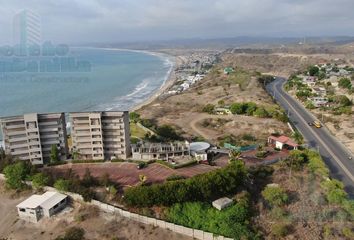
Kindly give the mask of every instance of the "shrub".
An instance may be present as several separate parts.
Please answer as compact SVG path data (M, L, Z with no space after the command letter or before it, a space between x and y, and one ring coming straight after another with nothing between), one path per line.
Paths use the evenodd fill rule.
M248 198L243 197L236 203L220 212L207 203L196 202L178 203L169 208L166 214L168 220L176 224L198 229L220 235L231 237L237 239L253 239L254 234L248 224L250 216L250 207Z
M275 206L281 206L285 204L288 200L288 196L282 188L277 186L273 186L269 185L262 191L262 195L264 198L270 205Z
M67 230L66 231L64 235L62 236L57 237L56 240L83 240L84 238L85 233L84 229L77 227L72 227Z
M350 239L354 239L354 233L352 229L348 227L344 227L342 230L342 234L347 238Z
M6 186L12 189L22 189L26 186L25 185L24 181L27 179L30 174L30 168L29 163L26 163L22 161L15 164L6 166L4 170L4 174L6 178Z
M291 151L289 156L286 161L287 165L290 167L295 169L296 170L300 170L307 161L308 161L307 156L305 153L299 150L295 150Z
M207 113L212 114L214 113L215 106L212 104L208 104L204 106L202 110L202 111Z
M163 184L157 184L150 186L139 186L130 188L125 191L124 199L127 204L131 206L148 207L155 205L160 205L169 206L175 203L180 203L190 201L197 201L212 200L236 191L238 187L242 184L245 177L246 171L243 163L239 161L234 161L224 169L219 169L209 173L203 174L185 180L164 182Z
M342 88L351 89L352 86L351 81L350 79L346 78L341 78L338 83L338 86Z
M277 223L275 224L271 227L271 231L274 236L278 238L282 238L286 236L289 232L289 225L285 223Z
M174 174L172 175L168 177L167 177L166 181L175 181L183 179L185 179L185 177L181 175L178 175Z
M343 183L337 180L333 179L331 180L323 181L322 186L326 191L326 198L329 203L340 204L341 204L345 201L347 197L347 193L344 191L344 187Z
M46 175L42 173L38 173L36 174L32 177L32 186L37 189L41 188L47 185L49 181L48 175L47 177Z
M54 183L54 187L58 190L64 192L66 192L70 190L70 181L68 180L63 179L59 179Z

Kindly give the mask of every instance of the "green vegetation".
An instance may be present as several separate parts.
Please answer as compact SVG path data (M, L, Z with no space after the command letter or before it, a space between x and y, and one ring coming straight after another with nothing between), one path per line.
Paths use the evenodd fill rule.
M16 189L20 190L24 188L25 188L25 180L29 179L31 175L31 170L32 166L28 163L22 161L20 162L6 166L3 172L6 178L6 186L11 189Z
M58 149L56 145L52 145L51 147L50 160L51 163L55 163L59 162L59 153Z
M233 161L232 163L223 169L216 170L211 172L193 177L189 179L183 180L172 181L161 184L157 184L150 186L143 186L133 187L126 190L124 199L127 204L131 206L144 207L148 207L156 205L170 206L175 203L179 203L191 201L203 201L212 200L225 195L236 192L236 190L243 182L246 171L242 162L238 161Z
M83 197L84 201L89 201L94 198L95 194L93 190L94 187L100 186L100 182L95 179L95 178L91 176L89 169L86 169L86 171L82 179L81 179L70 170L65 174L64 178L60 178L55 181L54 186L54 187L60 191L73 192L80 194Z
M130 121L133 123L137 123L140 119L140 114L139 114L135 112L130 112L129 115Z
M241 103L235 103L231 104L230 109L230 111L234 114L253 116L264 118L273 118L279 120L283 122L287 122L289 120L288 119L284 111L278 106L260 106L253 102L245 102Z
M3 172L4 168L9 165L13 164L15 162L12 156L5 153L5 151L1 146L0 149L0 173Z
M285 237L289 232L289 225L287 223L283 223L281 222L279 223L275 223L271 228L271 232L273 236L279 239Z
M209 203L196 202L178 203L169 208L166 215L168 220L177 224L213 233L219 235L227 236L236 239L253 239L256 237L250 226L249 219L250 221L250 205L248 197L244 195L244 197L231 206L221 211L214 208Z
M172 175L168 177L167 177L166 181L175 181L185 179L185 177L181 175L174 174Z
M66 192L70 190L70 181L68 180L63 179L59 179L54 183L54 187L58 190L64 192Z
M208 104L204 106L202 110L202 111L207 113L212 114L214 113L215 105L211 104Z
M311 66L308 67L308 74L311 76L318 76L320 69L316 66L311 65Z
M290 154L286 160L287 165L292 169L297 170L302 170L303 167L306 162L308 162L308 158L306 154L302 151L298 150L294 150L290 152Z
M130 124L130 128L131 136L139 139L143 139L145 136L147 132L142 128L138 126L135 122L131 122Z
M49 177L42 173L39 173L35 174L32 178L32 186L37 189L39 189L43 187L48 185L49 181Z
M282 188L278 186L269 185L262 191L262 195L265 200L272 206L281 206L288 202L288 196Z
M59 236L54 240L84 240L85 230L83 228L75 227L70 227L65 233L63 236Z
M348 78L341 78L338 83L338 86L342 88L345 88L350 90L352 87L351 80Z

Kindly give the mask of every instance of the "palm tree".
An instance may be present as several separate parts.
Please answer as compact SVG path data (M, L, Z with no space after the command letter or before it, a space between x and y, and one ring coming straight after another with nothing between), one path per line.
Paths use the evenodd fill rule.
M230 160L230 161L237 160L238 160L241 155L241 151L237 150L231 150L229 154Z
M303 144L304 140L304 139L300 132L299 131L295 131L292 135L292 136L297 143L299 144Z
M139 176L139 180L142 186L143 185L144 185L147 180L147 177L145 175L141 174Z

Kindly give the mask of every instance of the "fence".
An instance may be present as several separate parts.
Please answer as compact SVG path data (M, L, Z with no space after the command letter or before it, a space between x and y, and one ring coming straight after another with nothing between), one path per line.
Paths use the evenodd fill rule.
M91 204L96 206L103 211L109 213L113 214L117 214L124 217L132 220L138 222L145 224L149 224L164 229L170 230L176 233L182 234L196 239L203 240L232 240L231 238L227 238L222 236L216 236L212 233L206 232L199 230L186 227L171 223L161 220L144 216L134 213L129 212L114 206L107 204L95 200L91 200Z
M235 146L231 144L227 143L224 143L224 148L226 148L232 150L241 151L241 152L253 150L257 149L258 145L241 146Z
M100 202L96 200L91 200L90 204L97 206L101 210L107 213L116 214L122 216L131 220L145 224L149 224L164 229L170 230L176 233L182 234L196 239L203 240L232 240L231 238L227 238L222 236L214 236L214 234L200 230L190 228L175 224L171 223L161 220L145 216L130 212L114 206ZM83 197L79 194L70 192L65 192L65 194L71 197L75 201L83 201ZM42 189L49 191L59 191L52 187L47 186ZM2 174L0 174L0 180L5 180L5 176Z

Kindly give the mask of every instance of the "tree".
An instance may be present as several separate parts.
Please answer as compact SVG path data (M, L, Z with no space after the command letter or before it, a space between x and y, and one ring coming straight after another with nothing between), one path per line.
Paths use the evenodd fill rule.
M54 183L54 187L60 191L65 192L69 191L70 189L70 181L68 180L63 179L59 179Z
M13 158L11 155L6 154L5 150L1 147L0 148L0 172L4 172L3 171L5 167L14 163L14 159Z
M270 205L275 206L280 206L285 204L288 200L288 196L282 188L278 186L269 185L262 191L262 195L263 197Z
M253 114L257 109L257 104L253 102L249 102L245 104L246 106L246 114L250 116L254 115Z
M265 118L269 117L269 114L264 107L260 107L254 112L254 116L261 117L261 118Z
M130 112L129 115L131 121L135 123L137 123L140 119L140 114L139 114L135 112Z
M139 180L142 186L143 185L144 185L147 180L147 177L145 175L141 174L139 176Z
M171 141L176 140L180 140L180 136L178 135L176 131L172 126L166 125L162 125L162 126L157 128L156 133L164 140Z
M55 163L59 162L59 154L58 149L56 145L52 145L51 148L50 159L51 163Z
M298 144L302 144L304 140L304 139L302 135L299 131L296 130L292 135L292 136Z
M344 95L340 95L335 97L335 102L340 104L340 105L344 107L346 106L350 106L352 105L352 101L346 96Z
M233 114L244 114L244 107L242 103L233 103L232 105L231 103L230 110Z
M32 186L37 189L39 189L47 185L49 181L48 175L47 177L46 175L42 173L38 173L36 174L32 177Z
M11 165L6 166L4 170L4 172L6 179L6 184L9 188L14 189L23 189L25 185L24 182L28 175L30 171L29 169L24 162L18 162L18 163Z
M117 190L112 184L111 187L110 185L108 189L110 196L111 199L115 198L116 195L118 191Z
M351 89L352 86L351 81L350 79L346 78L341 78L338 83L338 85L339 87L344 88Z
M237 150L231 150L229 154L230 156L230 161L237 160L238 160L241 155L241 152Z
M212 104L208 104L204 106L202 110L202 111L207 113L212 114L214 113L214 108L216 107Z
M321 70L316 66L312 66L314 65L310 66L309 65L308 72L310 76L317 76L319 74L319 70Z

